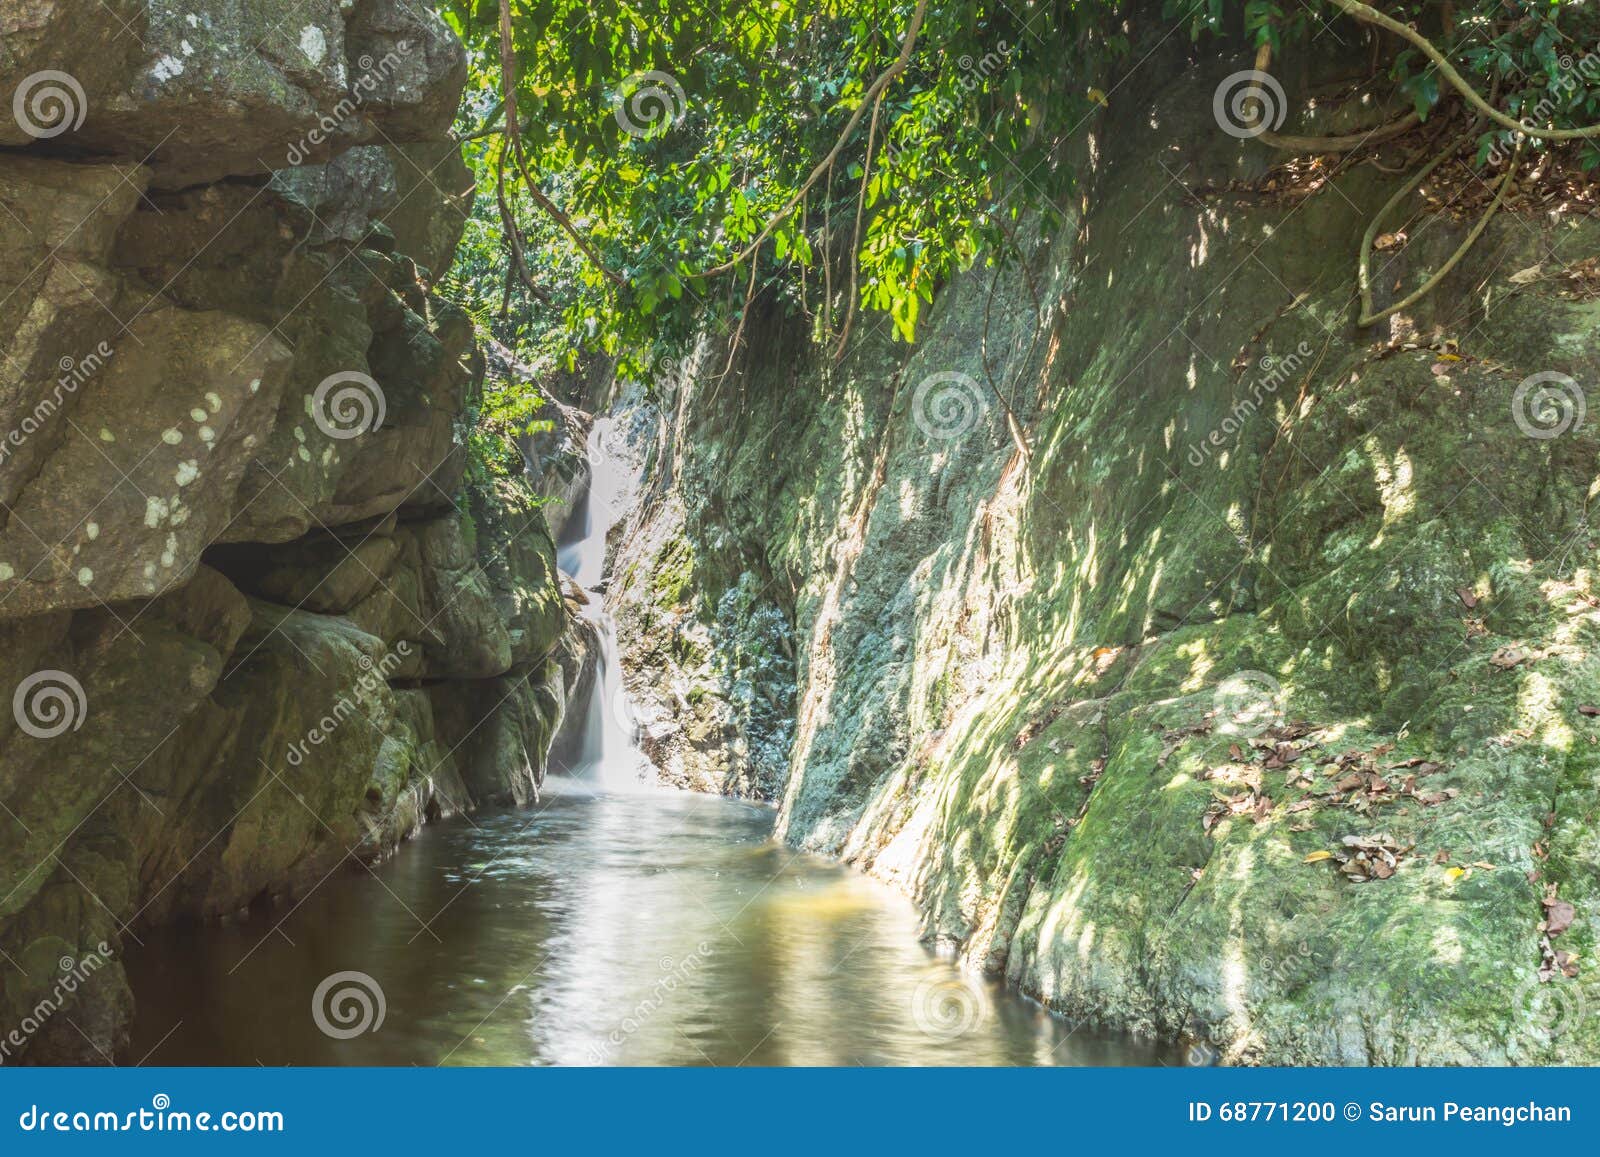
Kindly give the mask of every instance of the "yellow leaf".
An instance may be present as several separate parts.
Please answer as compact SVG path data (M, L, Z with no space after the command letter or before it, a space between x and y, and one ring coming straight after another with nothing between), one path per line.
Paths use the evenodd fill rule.
M1317 850L1304 857L1302 863L1307 864L1314 863L1330 859L1332 858L1333 853L1325 850Z
M1095 103L1103 107L1108 107L1108 100L1105 93L1094 87L1090 87L1087 91L1088 98Z
M1465 869L1453 866L1448 868L1446 873L1449 878L1453 880L1458 879L1467 874Z

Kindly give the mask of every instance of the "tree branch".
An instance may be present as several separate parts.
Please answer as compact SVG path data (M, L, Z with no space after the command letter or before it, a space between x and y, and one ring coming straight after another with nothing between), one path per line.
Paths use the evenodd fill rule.
M882 97L881 91L873 105L862 178L860 185L850 252L850 277L846 316L843 328L833 353L833 359L837 362L843 354L850 334L857 307L860 238L871 170L872 156Z
M1460 74L1443 54L1425 37L1408 26L1358 0L1330 0L1336 7L1353 18L1391 32L1415 46L1438 68L1440 73L1476 111L1502 127L1537 139L1561 141L1600 137L1600 124L1574 129L1548 129L1520 122L1497 109L1480 95Z
M814 168L807 178L778 212L771 217L758 235L746 248L722 264L689 276L697 278L710 277L730 270L755 253L768 238L780 222L790 215L808 190L833 164L859 124L867 109L907 67L927 11L928 0L920 0L910 19L898 57L869 87L830 151Z
M500 0L499 29L501 67L502 101L506 123L505 132L512 159L531 198L548 215L573 239L588 260L616 286L626 286L626 280L606 265L593 246L566 214L539 189L528 168L522 148L516 108L516 61L513 43L509 0Z
M1415 291L1380 312L1373 313L1370 263L1373 243L1387 214L1406 196L1416 189L1426 177L1457 150L1464 140L1455 137L1441 152L1414 175L1380 210L1369 225L1362 240L1358 266L1358 284L1361 301L1361 314L1357 321L1358 327L1365 328L1409 307L1433 290L1462 259L1484 231L1504 200L1515 179L1525 141L1520 138L1493 200L1463 242L1436 272Z

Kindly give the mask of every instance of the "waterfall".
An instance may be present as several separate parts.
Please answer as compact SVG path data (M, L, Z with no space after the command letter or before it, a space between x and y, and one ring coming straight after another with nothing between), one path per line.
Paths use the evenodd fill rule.
M574 777L611 790L637 790L653 781L653 769L637 745L636 714L624 686L614 621L605 608L605 565L609 532L622 515L638 481L627 460L607 450L614 424L611 418L596 417L588 439L587 455L591 470L590 484L569 520L558 554L558 566L587 594L588 601L580 613L594 627L598 645L593 683L587 705L580 747L572 769Z

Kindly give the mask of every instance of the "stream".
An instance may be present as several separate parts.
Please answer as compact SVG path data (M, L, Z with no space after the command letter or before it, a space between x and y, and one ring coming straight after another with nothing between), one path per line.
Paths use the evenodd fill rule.
M335 874L289 911L258 911L244 921L151 931L124 956L137 1007L127 1062L160 1065L1084 1065L1176 1063L1173 1049L1076 1027L998 985L973 978L919 945L917 917L906 899L875 881L772 840L775 811L761 805L646 786L643 760L631 741L613 629L597 592L586 610L602 639L596 690L587 709L582 761L547 781L542 801L531 809L480 812L430 825L388 862L372 870ZM631 483L621 472L597 470L590 498L574 515L577 533L561 550L562 568L591 592L601 585L606 535ZM596 451L607 430L599 421L591 444Z

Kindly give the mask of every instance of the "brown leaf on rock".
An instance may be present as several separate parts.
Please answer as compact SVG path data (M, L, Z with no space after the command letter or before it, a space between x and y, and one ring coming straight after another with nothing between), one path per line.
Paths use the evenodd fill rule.
M1580 705L1578 708L1578 713L1583 716L1590 717L1600 716L1600 707L1589 705Z
M1404 769L1415 769L1415 775L1424 776L1440 770L1442 765L1436 762L1430 761L1420 757L1414 757L1387 765L1389 770Z
M1304 720L1290 722L1282 725L1268 728L1265 734L1272 739L1282 741L1298 740L1318 730L1316 726Z
M1467 609L1475 609L1480 601L1476 595L1468 588L1463 587L1458 589L1456 592L1460 600Z
M1387 833L1369 836L1347 836L1343 838L1344 851L1333 853L1339 864L1339 871L1355 883L1391 879L1399 865L1413 850L1414 845L1401 845Z
M1551 936L1559 935L1570 927L1576 917L1576 909L1570 902L1558 899L1545 899L1544 906L1546 914L1544 930Z
M1491 656L1489 661L1492 666L1504 670L1513 668L1527 661L1529 657L1527 650L1514 646L1507 646L1497 649Z
M1540 982L1548 982L1559 976L1570 978L1576 977L1579 971L1576 956L1571 952L1555 949L1548 936L1543 936L1540 943L1542 962L1537 974Z

